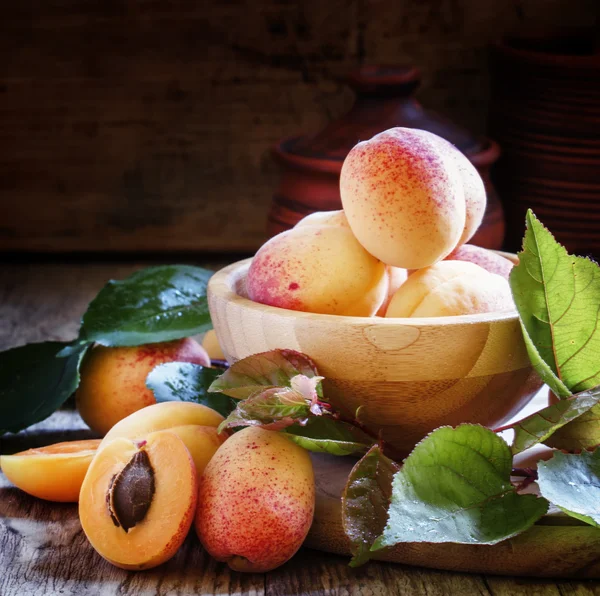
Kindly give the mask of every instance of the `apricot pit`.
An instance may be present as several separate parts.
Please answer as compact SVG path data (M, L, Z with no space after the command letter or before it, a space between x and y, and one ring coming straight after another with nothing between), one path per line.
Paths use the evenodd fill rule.
M107 502L110 514L114 524L128 531L145 518L153 498L155 490L154 472L146 451L140 450L133 456L120 473L114 475L107 494Z

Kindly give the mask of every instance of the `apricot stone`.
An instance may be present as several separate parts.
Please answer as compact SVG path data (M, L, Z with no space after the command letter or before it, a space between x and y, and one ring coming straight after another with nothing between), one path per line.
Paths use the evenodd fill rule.
M101 447L89 468L82 485L79 502L79 515L83 530L95 550L104 558L116 566L126 569L147 569L158 565L172 557L183 542L192 523L197 500L197 475L193 460L181 439L169 431L159 431L140 441L118 438Z
M386 317L428 317L451 316L512 310L514 306L510 287L506 279L498 275L491 273L472 263L460 261L443 261L429 267L412 273L395 294L387 310Z
M218 560L227 562L229 567L237 571L263 572L276 568L292 557L304 541L313 519L315 496L314 477L309 454L280 433L255 427L248 427L232 436L217 452L208 465L201 479L195 525L200 540L207 551Z
M83 440L58 443L44 447L31 449L11 455L0 456L0 465L7 478L16 486L30 495L46 500L60 502L77 502L83 480L100 443L100 440Z
M467 158L448 142L429 132L399 127L383 132L366 141L357 144L346 157L341 171L340 184L342 204L350 226L359 242L373 255L388 265L409 269L421 269L442 260L453 250L471 237L481 222L486 203L485 189L477 172Z
M248 297L253 301L277 307L314 313L357 316L371 316L376 313L386 296L388 283L384 264L365 250L354 236L342 212L310 215L295 227L272 238L260 248L252 261L246 280Z
M118 422L132 413L156 402L152 391L146 387L146 379L151 370L158 365L169 362L190 362L210 367L210 360L204 349L191 337L178 340L134 347L112 347L96 346L88 352L82 364L80 385L76 394L77 407L82 418L93 430L104 435Z
M455 260L471 262L483 268L489 272L500 275L506 279L508 279L511 271L514 266L512 262L498 254L484 248L474 245L466 244L453 251L445 260Z

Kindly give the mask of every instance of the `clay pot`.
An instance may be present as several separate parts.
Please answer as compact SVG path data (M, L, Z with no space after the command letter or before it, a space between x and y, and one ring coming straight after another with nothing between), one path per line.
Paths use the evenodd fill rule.
M477 168L485 184L488 196L488 205L483 222L472 242L487 248L501 248L504 235L504 219L502 207L489 176L490 166L498 159L500 152L497 144L488 139L476 137L437 113L424 109L415 99L414 94L420 82L420 73L415 67L396 67L366 66L348 76L348 83L356 94L356 100L350 111L338 120L332 122L314 137L295 137L284 139L273 148L274 155L283 169L278 188L274 194L267 231L272 235L292 227L303 217L315 211L340 209L339 177L344 158L355 144L389 128L400 126L427 130L447 139L463 152Z
M600 191L600 53L594 44L593 33L563 31L524 38L508 38L495 47L492 58L492 97L489 130L503 146L503 156L495 169L494 178L503 196L508 225L507 246L515 251L520 245L524 230L526 209L531 208L556 237L569 251L600 258L600 208L597 201Z

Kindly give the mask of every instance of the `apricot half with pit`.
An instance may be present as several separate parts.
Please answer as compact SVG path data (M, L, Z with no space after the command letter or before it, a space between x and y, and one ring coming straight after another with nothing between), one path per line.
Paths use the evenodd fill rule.
M93 460L83 482L79 502L80 521L87 538L98 553L112 564L125 569L146 569L159 565L173 556L183 542L192 524L197 498L197 472L192 458L182 439L168 430L150 434L145 440L117 438L102 447Z
M31 495L42 499L59 502L77 502L83 480L99 445L101 440L83 440L58 443L44 447L31 449L11 455L5 455L0 458L0 465L5 475L14 485Z

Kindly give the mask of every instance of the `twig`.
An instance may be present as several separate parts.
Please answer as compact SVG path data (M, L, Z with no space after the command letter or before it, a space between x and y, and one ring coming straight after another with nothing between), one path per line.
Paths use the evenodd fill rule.
M532 468L513 468L511 471L511 476L516 477L520 477L524 479L521 482L515 485L517 491L522 491L537 480L538 476L536 470Z

